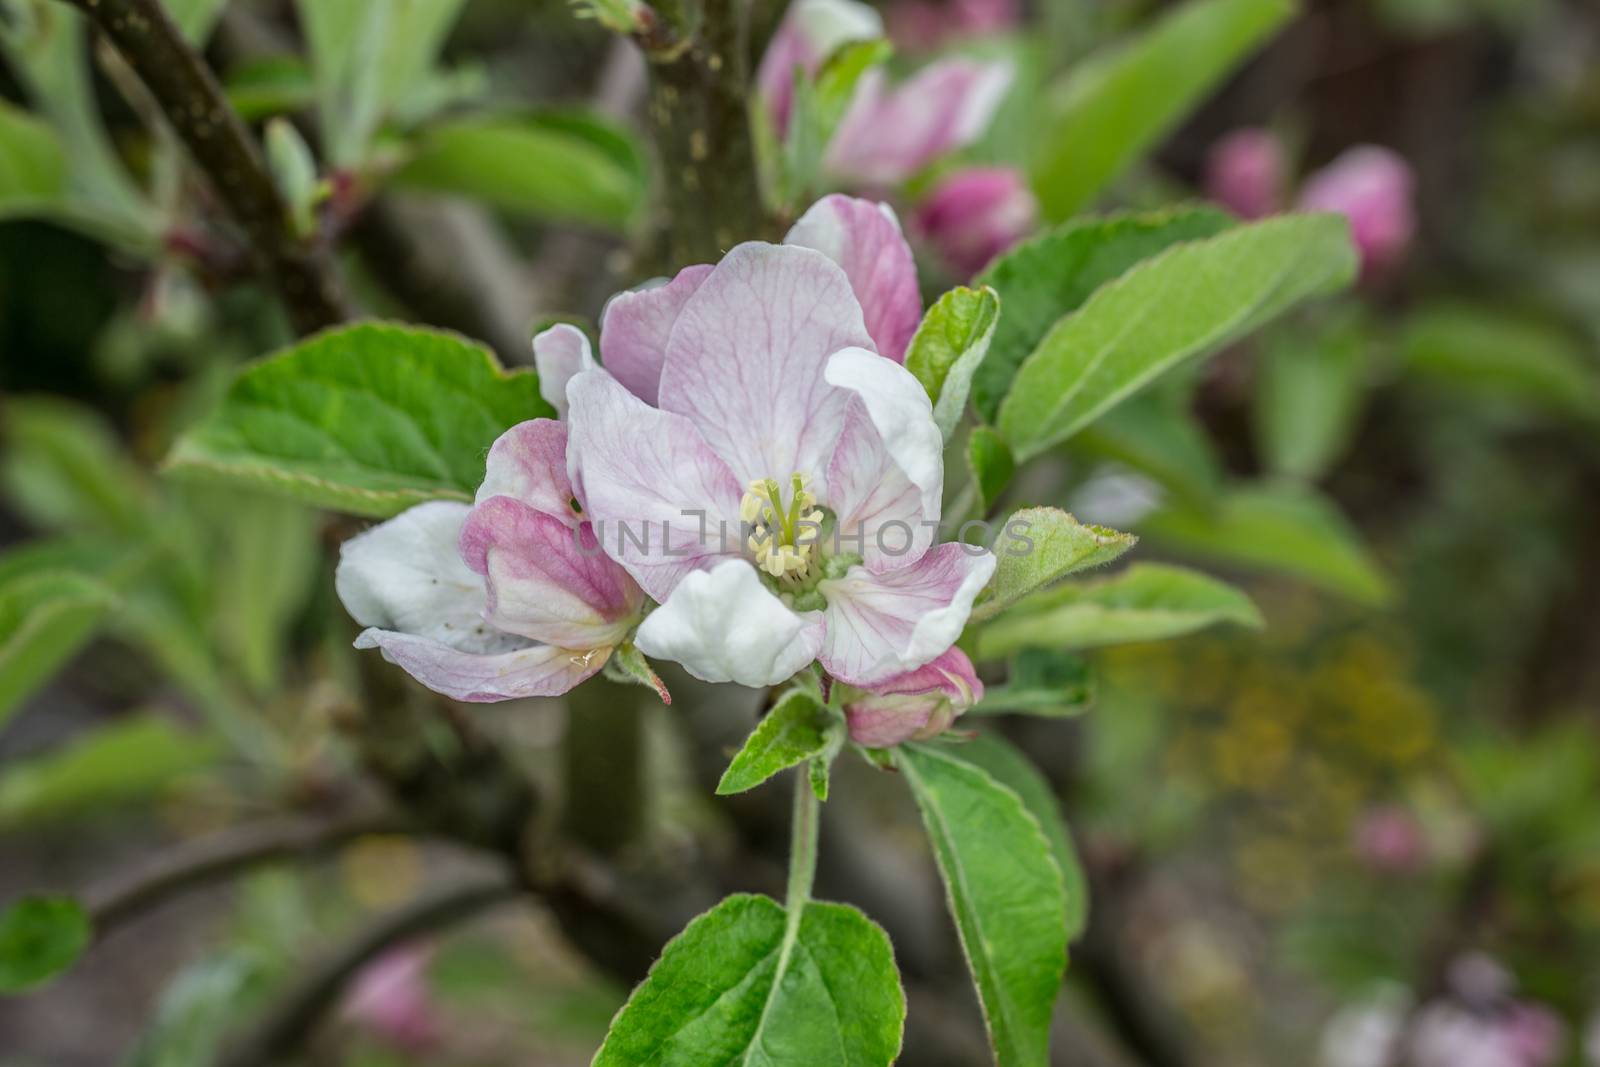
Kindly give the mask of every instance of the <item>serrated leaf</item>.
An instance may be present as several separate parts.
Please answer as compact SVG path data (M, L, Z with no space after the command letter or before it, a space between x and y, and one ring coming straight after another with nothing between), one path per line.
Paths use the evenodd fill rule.
M1386 601L1391 593L1387 579L1362 542L1359 534L1331 501L1313 490L1292 485L1247 487L1228 492L1208 510L1175 505L1155 512L1141 523L1141 534L1172 549L1191 555L1296 577L1361 603L1375 605Z
M1012 712L1048 717L1069 717L1081 714L1091 706L1094 698L1093 674L1087 662L1079 656L1048 649L1025 648L1012 657L1008 678L1004 685L987 687L983 699L967 711L966 715L985 715Z
M1052 855L1062 875L1066 899L1066 923L1069 942L1079 937L1086 928L1090 907L1088 881L1065 821L1057 795L1038 768L1013 744L994 733L981 733L963 744L945 746L941 751L981 768L997 781L1014 792L1034 816L1050 845Z
M648 187L643 152L629 133L595 116L574 112L547 112L516 115L473 115L442 122L425 131L415 156L393 177L400 187L472 197L502 210L540 218L569 220L620 229L629 226L643 206Z
M1080 309L1061 319L1019 369L999 413L997 425L1021 461L1065 439L1166 372L1244 335L1304 299L1344 287L1354 278L1357 262L1345 218L1331 215L1283 216L1230 230L1217 237L1176 246L1102 287Z
M1031 169L1035 188L1047 219L1064 220L1084 208L1133 161L1141 157L1212 91L1231 70L1296 13L1293 0L1192 0L1164 16L1131 40L1113 46L1075 65L1053 96L1053 103L1035 142L1039 147Z
M1049 1026L1066 963L1067 907L1063 876L1039 823L1016 793L979 768L952 755L944 746L908 745L896 749L896 761L920 808L980 1000L998 1067L1045 1067L1048 1063Z
M607 661L604 668L607 677L614 681L645 686L653 690L665 706L672 703L671 695L662 679L655 672L642 652L630 642L618 647Z
M808 690L797 688L787 692L757 725L720 780L716 791L720 796L743 792L760 784L780 772L823 753L828 746L828 719L820 702Z
M0 726L4 725L20 704L88 642L116 604L116 596L101 583L82 574L64 571L24 571L10 575L0 586Z
M1007 615L986 625L978 634L978 650L983 659L1004 656L1026 647L1071 651L1178 637L1215 624L1230 622L1251 627L1262 626L1261 615L1246 595L1225 583L1198 572L1163 564L1141 563L1111 578L1089 583L1063 585L1020 602Z
M72 740L57 750L10 764L0 775L0 826L14 826L70 817L146 799L187 773L214 764L222 752L215 738L176 727L166 716L140 712Z
M0 912L0 994L17 993L43 985L71 966L88 946L91 936L90 919L77 901L65 897L31 896L18 900Z
M990 263L976 282L996 289L1005 307L987 355L975 378L972 397L982 417L993 420L1018 368L1060 318L1083 304L1096 289L1175 243L1215 236L1236 224L1226 213L1210 207L1179 207L1159 212L1078 219L1022 243Z
M831 903L809 902L800 921L789 925L785 909L767 897L735 894L695 920L670 944L613 1022L592 1067L705 1067L710 1064L774 1067L887 1067L899 1052L905 1007L890 944L884 932L853 907Z
M1272 472L1307 481L1321 476L1344 449L1352 435L1362 395L1372 337L1359 314L1345 314L1332 322L1318 325L1292 323L1268 337L1263 348L1254 398L1254 426L1261 451Z
M959 287L944 293L925 314L907 349L905 366L925 388L934 406L934 417L947 443L964 414L973 378L984 361L1000 317L1000 301L995 291L987 287L976 289Z
M975 621L991 618L1028 594L1080 570L1111 562L1135 545L1137 537L1108 528L1080 523L1072 515L1055 508L1024 508L1010 515L995 546L996 569L985 595L970 616Z
M484 348L453 334L407 326L364 323L321 334L243 369L216 410L181 437L167 461L168 469L180 476L254 487L317 505L381 519L430 499L470 500L483 475L486 451L500 434L521 421L555 414L538 393L537 377L527 371L505 372Z
M980 514L987 514L1015 474L1015 460L1004 440L991 427L979 426L974 428L968 440L967 456L969 472L977 489Z
M66 194L68 172L66 150L50 126L0 98L0 219L36 214L59 206Z

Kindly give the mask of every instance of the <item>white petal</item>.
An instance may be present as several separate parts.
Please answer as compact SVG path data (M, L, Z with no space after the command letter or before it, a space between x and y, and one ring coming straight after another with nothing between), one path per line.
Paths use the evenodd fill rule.
M482 617L487 600L484 580L468 568L458 552L458 537L471 507L454 502L432 502L419 505L345 542L335 574L336 591L350 614L364 626L416 635L449 648L467 652L503 651L510 639L488 625Z
M925 665L949 649L964 629L974 599L992 577L996 562L992 552L952 542L932 549L913 565L879 575L862 566L853 567L843 578L821 582L819 588L827 600L825 642L819 656L829 673L853 685L870 686Z
M567 411L566 387L570 379L583 371L596 366L589 340L583 332L571 324L561 323L550 327L534 337L532 343L541 396L555 409L558 418L565 418Z
M820 612L794 613L763 585L753 566L742 560L730 560L684 577L663 605L647 617L636 635L637 647L648 655L681 663L695 678L714 683L732 682L751 687L773 685L795 674L815 659L823 638Z
M365 631L355 641L358 648L380 648L387 659L397 664L428 688L457 700L472 702L491 702L564 693L600 670L609 656L610 649L572 651L547 645L527 644L507 651L479 654L461 651L423 637L373 628Z

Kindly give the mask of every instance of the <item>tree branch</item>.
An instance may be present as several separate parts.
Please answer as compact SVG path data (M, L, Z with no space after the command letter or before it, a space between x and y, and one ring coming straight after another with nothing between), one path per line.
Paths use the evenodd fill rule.
M521 888L512 878L502 875L476 879L420 896L396 912L382 918L316 964L299 980L288 988L274 1006L246 1034L218 1059L218 1067L266 1067L293 1058L327 1012L338 1004L340 991L361 968L393 946L420 935L452 925L516 895Z
M247 235L252 248L283 301L296 332L306 334L342 321L346 312L327 250L297 238L291 229L288 210L255 141L227 101L204 59L189 45L159 0L64 0L86 13L144 83L200 169L207 175L226 207Z
M176 894L235 874L245 868L292 858L302 858L327 852L358 836L402 830L404 824L393 814L365 811L330 820L282 819L245 825L204 840L181 845L156 858L152 863L88 894L88 906L97 938L103 938L116 928Z

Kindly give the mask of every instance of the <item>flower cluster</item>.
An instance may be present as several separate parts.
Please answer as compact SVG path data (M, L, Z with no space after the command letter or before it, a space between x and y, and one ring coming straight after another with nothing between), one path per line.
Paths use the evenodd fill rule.
M540 334L533 343L543 392L563 417L520 423L494 443L474 505L435 502L416 507L346 543L338 572L339 596L366 629L357 644L378 648L427 686L459 700L486 701L562 693L594 674L625 641L708 682L775 685L818 662L835 683L849 687L844 706L858 741L881 745L937 733L983 692L968 658L953 645L996 565L992 553L963 544L934 544L943 488L943 442L924 388L901 364L922 312L912 255L893 212L879 203L834 194L807 211L781 245L752 242L735 247L718 264L687 267L668 282L616 295L603 313L597 362L584 333L564 324Z

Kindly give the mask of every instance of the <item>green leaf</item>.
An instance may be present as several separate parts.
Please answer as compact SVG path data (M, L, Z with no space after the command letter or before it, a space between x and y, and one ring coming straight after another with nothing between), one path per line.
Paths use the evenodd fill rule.
M788 924L785 909L767 897L735 894L695 920L663 950L662 955L616 1017L592 1067L705 1067L710 1064L774 1067L887 1067L898 1054L906 1008L888 939L883 931L853 907L811 901L799 923Z
M18 900L0 912L0 994L18 993L44 984L71 966L88 946L91 936L90 918L77 902L66 897L30 896Z
M1059 508L1035 508L1019 509L1008 518L995 548L997 565L985 599L976 606L971 617L975 622L990 618L1028 594L1042 588L1074 572L1108 563L1123 554L1137 542L1137 537L1104 527L1083 524Z
M974 403L983 417L993 420L1019 366L1062 316L1078 308L1098 288L1175 243L1215 236L1236 224L1232 218L1214 207L1180 207L1153 213L1078 219L1022 243L990 263L976 282L996 289L1006 308L974 384Z
M1040 148L1032 164L1033 183L1047 219L1066 219L1091 203L1127 166L1147 152L1214 89L1230 71L1296 13L1292 0L1192 0L1164 16L1133 40L1094 55L1074 67L1053 97L1053 104L1036 141Z
M217 409L180 439L166 462L176 475L268 490L309 503L373 517L386 517L430 499L470 500L483 475L486 451L500 434L521 421L555 414L541 398L533 373L503 371L484 348L453 334L392 324L364 323L321 334L242 370Z
M1067 438L1163 374L1191 358L1212 351L1250 332L1303 299L1342 288L1354 278L1357 261L1345 218L1332 215L1283 216L1230 230L1216 237L1176 246L1102 287L1076 311L1062 318L1021 366L999 413L997 427L1023 460Z
M1012 659L1006 685L987 687L983 699L967 711L967 715L984 715L1014 712L1046 717L1073 717L1087 711L1094 699L1094 684L1092 670L1082 657L1050 649L1023 648Z
M1586 353L1567 334L1546 324L1498 309L1441 303L1413 315L1406 327L1402 344L1406 365L1417 377L1503 402L1510 402L1589 421L1600 419L1600 370L1592 351Z
M0 726L4 725L20 704L55 673L74 654L87 643L116 603L115 595L102 584L84 575L65 571L21 571L0 582Z
M50 126L0 98L0 219L37 214L58 204L66 196L68 167L65 148Z
M984 770L951 754L946 746L908 745L897 748L896 761L920 808L982 1006L998 1067L1046 1067L1051 1016L1066 964L1067 904L1062 874L1039 822L1017 795Z
M964 414L974 375L983 363L1000 317L1000 299L992 288L973 289L958 287L945 293L925 314L907 349L905 367L922 383L934 405L934 417L947 443Z
M829 720L816 696L807 689L795 688L786 693L758 724L729 766L717 787L718 796L747 791L782 771L823 753L828 746Z
M1348 521L1328 499L1310 489L1288 485L1248 487L1230 491L1210 511L1175 504L1145 518L1140 533L1172 549L1197 556L1293 576L1361 603L1375 605L1386 602L1390 592L1386 578Z
M168 717L154 712L134 714L73 740L61 748L8 766L0 775L0 826L15 826L80 815L87 811L110 809L146 800L189 772L215 764L221 752L215 738L176 728Z
M570 220L620 229L634 221L646 200L647 176L641 150L627 132L596 117L570 111L515 115L474 115L442 122L425 132L416 154L393 178L402 187L471 197L507 211L542 218Z
M1024 600L1005 616L985 626L978 634L979 655L985 658L999 657L1029 647L1070 651L1173 638L1225 621L1258 628L1263 622L1249 597L1225 583L1198 572L1163 564L1143 563L1105 580L1078 585L1064 585Z
M616 649L603 667L607 678L618 682L645 686L655 692L664 705L672 705L671 695L662 679L657 675L642 652L632 642L627 642Z
M845 42L823 62L814 79L797 70L786 142L782 152L785 171L779 192L785 205L792 206L794 200L811 193L818 185L819 170L827 147L853 98L858 81L867 71L886 62L893 50L889 41L880 38Z
M1330 324L1311 326L1304 323L1287 324L1268 338L1262 354L1255 397L1255 426L1261 450L1271 471L1296 479L1311 480L1321 476L1345 448L1353 431L1362 396L1372 337L1359 314L1347 314Z
M228 0L163 0L165 6L186 38L193 44L204 45L211 33Z
M1123 402L1087 427L1074 439L1073 447L1100 458L1112 460L1144 474L1186 499L1203 503L1216 493L1222 480L1222 466L1209 437L1190 409L1158 388Z
M967 454L969 471L977 488L980 514L987 514L1011 480L1015 472L1015 460L1005 442L991 427L979 426L974 428L968 440Z
M940 751L981 768L999 783L1015 792L1038 822L1050 846L1052 856L1062 874L1067 906L1066 921L1069 942L1081 936L1087 924L1090 903L1087 879L1063 816L1059 801L1053 788L1032 762L1010 742L993 733L980 733L962 744L943 746Z
M22 396L7 399L0 411L6 448L0 462L0 480L8 496L38 525L82 531L91 529L130 535L148 527L150 499L144 472L135 464L104 418L87 407L48 396Z
M316 91L312 74L302 59L296 56L266 56L242 63L228 71L225 89L229 101L246 121L256 121L270 116L287 114L306 108L315 101Z

